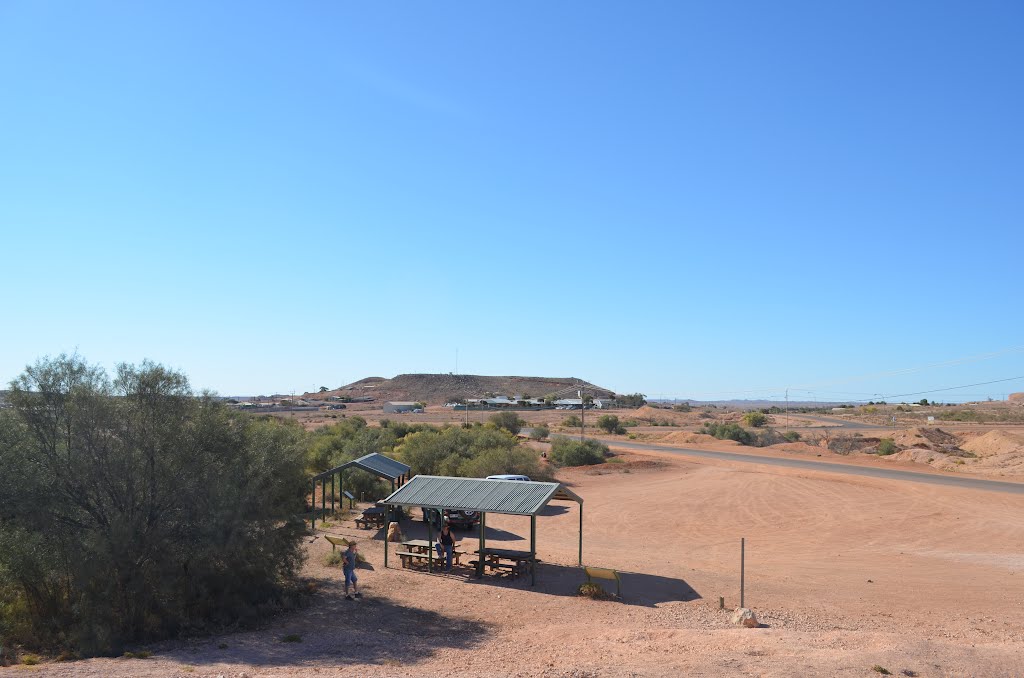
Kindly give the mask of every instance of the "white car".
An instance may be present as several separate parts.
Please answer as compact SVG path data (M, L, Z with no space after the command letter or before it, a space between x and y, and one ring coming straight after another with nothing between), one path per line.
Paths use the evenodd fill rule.
M532 481L529 477L524 475L506 474L502 474L500 475L492 475L487 477L486 479L493 480L501 480L524 481Z

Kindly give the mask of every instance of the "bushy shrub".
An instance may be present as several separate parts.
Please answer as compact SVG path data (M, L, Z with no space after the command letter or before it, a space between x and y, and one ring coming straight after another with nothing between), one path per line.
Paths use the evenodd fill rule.
M762 412L756 411L749 411L743 417L744 423L752 427L761 427L768 423L768 416Z
M550 430L546 425L536 425L531 429L530 438L535 441L541 441L548 437Z
M518 434L521 430L525 422L514 412L507 411L496 413L489 418L489 422L493 424L498 428L503 429L514 435Z
M464 464L486 452L494 450L511 450L519 445L516 438L507 431L489 426L475 426L468 429L450 426L442 428L421 431L407 435L395 449L395 454L412 468L411 474L455 476L467 475L468 471Z
M899 451L893 439L888 438L884 438L880 440L878 447L878 455L883 456L891 455Z
M552 440L549 458L553 463L559 466L582 466L603 463L609 451L607 446L597 441L591 440L580 441L562 436L557 436Z
M596 423L597 427L611 434L621 434L625 433L625 429L621 424L617 416L613 415L603 415L598 418Z
M798 442L801 438L801 434L796 431L789 431L783 434L784 439L789 442Z
M496 448L484 451L475 457L464 460L458 467L458 476L484 478L490 475L506 474L525 475L535 480L540 479L541 474L538 453L534 450L529 448L516 446L512 448Z
M582 597L586 597L595 600L613 600L615 597L598 584L591 582L585 582L578 587L577 594Z
M727 439L736 441L744 445L749 445L753 443L755 439L754 435L739 425L734 423L716 423L706 422L700 432L714 437L720 439Z
M11 384L10 409L0 412L0 621L5 642L45 648L59 645L88 654L121 652L125 643L154 640L183 630L236 623L259 606L279 600L301 564L303 523L291 518L302 511L307 488L302 429L298 425L234 412L212 397L194 395L183 375L147 362L139 366L119 365L114 379L75 356L39 361Z
M576 415L570 415L563 420L561 424L564 427L574 428L578 428L582 426L581 419Z

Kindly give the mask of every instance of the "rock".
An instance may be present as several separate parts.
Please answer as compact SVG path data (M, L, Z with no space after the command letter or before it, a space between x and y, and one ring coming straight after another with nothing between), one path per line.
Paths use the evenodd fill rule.
M734 612L730 620L733 625L740 625L749 628L755 628L759 626L759 623L753 611L747 608L737 608Z
M387 538L387 542L401 542L403 538L402 535L399 523L395 522L390 524L388 531Z

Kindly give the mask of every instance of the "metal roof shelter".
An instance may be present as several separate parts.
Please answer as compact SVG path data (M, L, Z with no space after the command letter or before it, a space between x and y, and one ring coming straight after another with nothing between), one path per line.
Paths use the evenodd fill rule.
M344 470L353 467L363 470L391 482L392 491L404 484L411 469L408 465L378 453L372 453L345 463L316 475L311 479L314 495L313 516L311 520L312 527L315 528L315 496L316 482L320 480L322 488L321 496L322 502L322 512L326 512L326 486L327 478L331 479L332 497L332 512L335 506L335 485L334 476L339 475L340 487L339 494L344 492Z
M447 510L476 511L481 514L480 527L480 550L485 548L486 513L529 516L531 521L530 548L531 557L536 557L536 516L552 500L576 501L580 508L579 541L579 564L582 565L582 553L583 499L561 483L551 482L521 481L417 475L381 502L391 506L432 508L440 511ZM385 568L387 565L387 549L385 549Z

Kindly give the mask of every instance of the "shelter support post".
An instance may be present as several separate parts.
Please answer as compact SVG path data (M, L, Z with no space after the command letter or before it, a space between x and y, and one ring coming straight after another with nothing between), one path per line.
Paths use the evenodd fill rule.
M536 566L536 514L530 516L531 523L530 530L530 546L531 560L530 564L531 578L531 586L535 586L536 580L535 574Z
M581 502L579 505L580 522L579 520L579 544L578 565L582 567L582 545L583 523L583 505Z
M332 513L334 513L336 509L335 508L335 496L336 498L335 489L335 476L333 473L331 476L331 495L332 503L331 501L332 509Z
M432 572L432 568L434 548L433 525L432 514L428 514L427 526L428 528L428 572Z
M321 491L322 509L321 516L325 515L326 511L326 478L323 478L321 482Z
M339 491L342 496L344 496L344 470L339 473ZM353 500L350 500L350 507L349 505L350 511L353 507L352 504Z
M391 519L390 506L386 515L385 527L384 550L384 568L388 569L388 561L389 547L388 534L390 530Z

